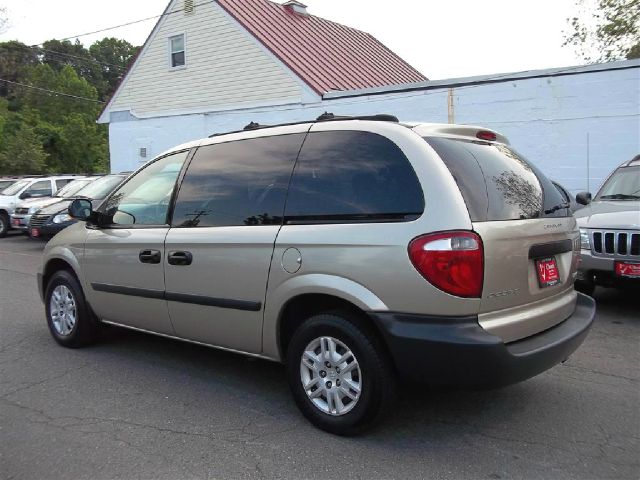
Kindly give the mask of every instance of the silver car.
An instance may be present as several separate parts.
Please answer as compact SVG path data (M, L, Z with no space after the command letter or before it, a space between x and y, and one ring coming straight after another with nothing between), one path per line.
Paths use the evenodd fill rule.
M105 323L284 363L294 400L306 418L322 429L339 434L356 434L390 411L399 379L442 385L477 387L504 385L527 379L565 360L584 341L595 314L594 300L573 290L580 244L578 227L558 191L537 169L509 146L506 138L490 130L472 126L402 123L390 115L339 118L327 113L314 122L265 127L252 123L242 131L214 136L174 148L140 168L94 211L87 200L74 200L68 213L83 221L62 231L47 245L38 283L46 308L47 323L55 340L63 346L78 347L95 341Z
M634 286L640 289L640 154L631 160L625 162L610 175L593 199L590 193L584 192L577 195L577 202L587 206L575 213L581 233L581 259L576 286L582 292L592 294L596 286L615 287Z

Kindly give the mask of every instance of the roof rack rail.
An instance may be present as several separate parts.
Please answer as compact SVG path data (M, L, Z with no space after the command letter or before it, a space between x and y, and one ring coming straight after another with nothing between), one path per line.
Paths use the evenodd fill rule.
M208 138L234 133L239 133L247 131L251 131L268 128L297 125L309 123L332 121L361 120L377 121L399 123L399 120L396 116L388 114L380 114L360 116L339 116L329 112L325 112L319 116L314 120L309 120L287 123L268 125L263 125L252 121L240 130L236 131L224 132L212 134Z
M380 114L360 116L338 116L330 112L326 112L316 118L316 122L330 121L351 120L360 120L381 121L388 122L399 123L399 120L396 116L388 114Z

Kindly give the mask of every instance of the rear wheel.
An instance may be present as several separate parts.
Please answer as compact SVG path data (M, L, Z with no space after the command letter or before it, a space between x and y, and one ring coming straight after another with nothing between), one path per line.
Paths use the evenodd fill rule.
M9 216L4 212L0 212L0 238L5 238L9 229Z
M80 285L75 276L64 269L55 273L51 278L46 288L45 297L45 303L47 323L53 338L62 346L73 348L84 346L93 342L98 338L99 326L96 318L86 302Z
M306 320L295 333L289 345L287 357L287 370L290 387L297 405L305 417L312 423L323 430L340 435L354 435L372 426L389 411L396 392L396 383L393 370L379 341L372 335L360 328L354 318L342 312L317 314Z

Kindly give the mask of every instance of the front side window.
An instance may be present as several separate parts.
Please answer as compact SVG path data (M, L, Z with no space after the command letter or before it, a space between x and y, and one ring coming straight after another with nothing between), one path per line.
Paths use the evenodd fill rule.
M285 218L288 223L320 222L407 221L418 217L424 212L424 200L421 186L409 161L397 145L381 135L359 131L310 132L306 140L292 179L288 197Z
M189 152L185 151L164 157L150 164L134 176L111 195L98 210L110 219L112 225L163 225L167 224L168 209L175 186L177 177Z
M181 67L186 65L186 59L185 38L184 34L180 34L169 38L170 58L170 64L171 68Z
M281 225L288 183L305 134L292 134L279 136L258 138L217 144L200 147L194 156L180 187L173 216L172 227L203 227L277 225Z
M51 196L53 192L52 193L51 182L48 180L39 181L34 183L26 189L24 193L28 193L32 198Z

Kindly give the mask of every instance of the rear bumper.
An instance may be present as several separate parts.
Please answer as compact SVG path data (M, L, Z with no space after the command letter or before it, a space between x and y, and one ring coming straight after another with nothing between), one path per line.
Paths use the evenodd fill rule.
M407 380L433 384L479 388L503 386L530 378L567 359L583 342L595 318L595 301L586 295L578 294L576 308L572 315L559 324L547 330L527 338L506 344L480 327L477 317L428 317L417 315L394 313L370 313L386 340L400 375Z

